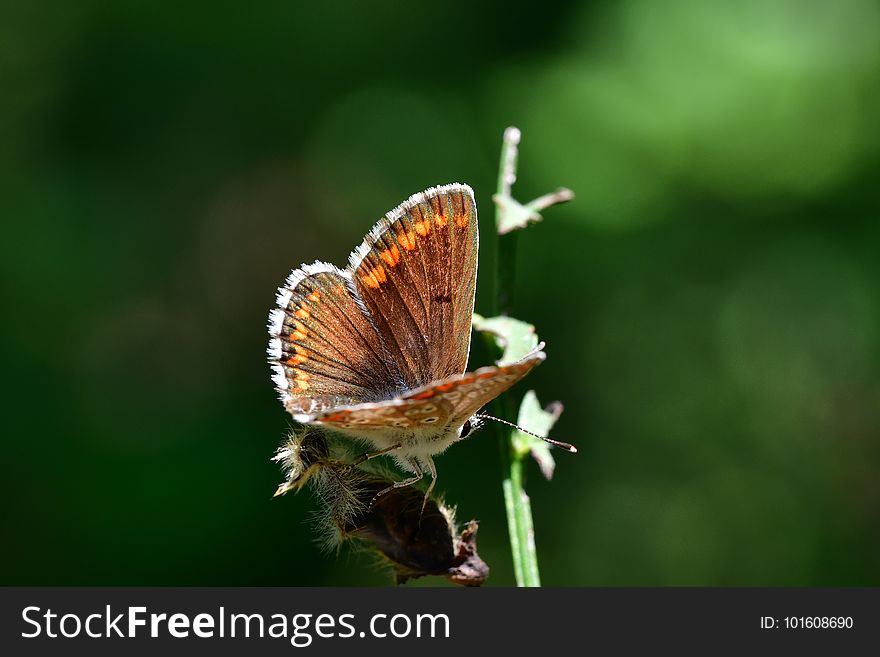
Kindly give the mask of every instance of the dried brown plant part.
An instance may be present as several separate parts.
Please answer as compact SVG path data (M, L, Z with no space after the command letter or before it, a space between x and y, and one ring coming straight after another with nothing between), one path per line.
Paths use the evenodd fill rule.
M455 583L467 586L480 586L485 580L490 569L477 553L475 537L477 526L476 521L470 521L461 533L457 533L453 510L430 497L426 503L422 491L410 487L395 489L384 495L370 508L354 516L341 531L345 539L355 539L379 552L394 569L398 583L427 575L444 576ZM387 485L385 480L371 479L364 482L364 491L373 495Z

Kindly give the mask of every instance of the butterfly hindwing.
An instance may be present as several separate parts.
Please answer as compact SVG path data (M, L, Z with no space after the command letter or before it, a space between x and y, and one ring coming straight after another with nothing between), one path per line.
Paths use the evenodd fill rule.
M478 241L477 214L472 190L467 185L453 184L429 189L412 197L377 223L361 245L351 254L349 267L356 289L386 342L388 353L402 376L405 388L412 389L464 372L467 365L476 280Z
M269 332L271 337L268 350L274 381L286 409L299 419L329 407L385 398L396 394L399 375L392 360L388 357L377 329L357 298L349 273L325 263L316 262L293 271L277 295L277 307L269 314Z

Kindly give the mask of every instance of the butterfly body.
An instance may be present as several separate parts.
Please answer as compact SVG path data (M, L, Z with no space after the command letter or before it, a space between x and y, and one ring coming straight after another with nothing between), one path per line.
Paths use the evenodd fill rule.
M334 428L336 432L366 443L370 447L379 452L383 452L395 446L400 445L389 453L401 468L410 472L417 473L413 463L417 464L420 471L429 471L431 458L441 453L459 439L459 428L448 426L440 430L432 429L388 429L375 432L367 436L359 433L355 430L347 431Z
M346 270L319 261L293 270L277 293L276 308L269 313L269 359L276 388L287 411L299 422L319 426L359 441L394 458L402 468L416 475L402 483L411 483L427 472L437 477L432 458L468 434L478 421L473 417L480 408L522 378L545 357L540 351L512 365L487 367L467 373L476 278L478 241L477 212L471 188L453 183L418 193L384 216L351 254Z

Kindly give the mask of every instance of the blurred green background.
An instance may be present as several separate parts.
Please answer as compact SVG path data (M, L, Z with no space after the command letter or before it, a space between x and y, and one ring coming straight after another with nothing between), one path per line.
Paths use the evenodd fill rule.
M521 239L515 315L536 324L550 356L527 380L544 402L560 398L567 407L554 435L580 446L576 456L559 453L556 480L545 483L532 463L529 478L543 579L547 585L880 585L880 197L880 6L875 2L632 0L616 3L334 3L188 4L82 2L4 4L0 18L0 177L3 398L1 584L378 585L391 581L367 556L322 554L309 523L316 505L308 494L270 499L282 475L269 459L288 426L265 366L265 315L290 267L318 258L341 264L375 219L413 192L448 181L470 182L476 192L484 231L483 278L493 262L488 235L501 133L511 123L524 131L516 196L523 202L563 184L578 193L575 202L552 210ZM464 519L480 518L479 551L492 568L488 585L512 584L496 442L486 431L438 458L439 485ZM471 365L487 364L488 356L475 348ZM478 310L486 310L485 284L478 293Z

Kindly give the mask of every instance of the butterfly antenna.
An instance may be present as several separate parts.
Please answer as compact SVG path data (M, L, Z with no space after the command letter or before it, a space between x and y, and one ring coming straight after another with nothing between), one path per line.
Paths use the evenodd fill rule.
M573 445L565 442L559 441L543 436L539 435L524 428L516 424L493 416L488 414L481 413L476 416L480 418L494 421L509 426L534 437L572 453L577 453L577 448Z

